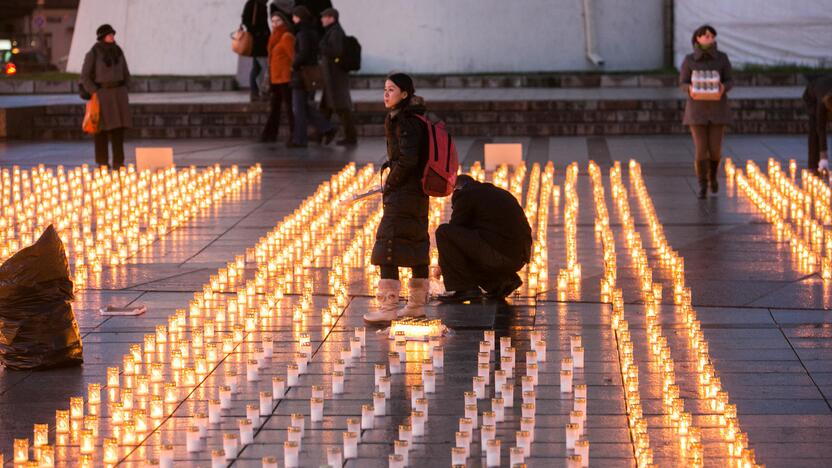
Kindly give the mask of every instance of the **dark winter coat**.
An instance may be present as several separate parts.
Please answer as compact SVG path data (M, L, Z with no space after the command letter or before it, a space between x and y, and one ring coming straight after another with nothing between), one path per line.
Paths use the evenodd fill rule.
M83 63L80 80L86 90L90 93L97 93L100 104L101 113L100 118L100 131L106 131L121 128L128 128L132 126L132 117L129 107L128 88L130 80L130 74L126 60L122 50L117 44L98 41L86 55Z
M344 44L346 35L340 23L336 22L326 28L319 48L321 65L325 86L322 103L330 109L338 111L352 109L350 90L349 73L342 68L337 62L343 56Z
M532 231L524 211L514 196L509 192L491 184L472 181L461 189L455 190L452 196L452 216L448 223L477 231L481 238L495 249L515 262L518 269L530 261L532 248Z
M245 27L253 36L253 40L252 57L268 57L268 43L270 35L268 6L264 0L248 0L245 5L241 17L242 23Z
M803 99L806 106L809 117L809 125L813 127L814 132L818 135L818 151L828 151L827 134L827 125L829 112L822 100L824 96L832 94L832 75L827 75L816 78L809 83L803 95Z
M300 89L304 88L304 84L301 69L307 66L318 66L319 40L319 36L316 28L309 22L303 21L296 26L297 30L295 38L295 54L292 65L292 77L291 82L292 88Z
M733 121L732 114L727 99L727 94L733 86L732 67L727 55L717 49L715 42L708 51L694 45L694 52L686 56L682 64L679 79L680 87L687 97L683 121L683 125L705 125L709 123L726 125L730 125ZM724 93L720 100L716 101L693 100L689 94L693 70L700 71L718 71L720 75L720 80L724 87Z
M385 121L385 131L387 142L387 164L390 169L385 183L383 197L383 216L377 231L376 240L372 253L371 261L373 265L412 266L428 265L430 241L428 229L429 197L422 191L421 178L427 158L427 146L428 138L426 125L415 115L424 115L426 111L422 98L415 96L404 107L391 111Z

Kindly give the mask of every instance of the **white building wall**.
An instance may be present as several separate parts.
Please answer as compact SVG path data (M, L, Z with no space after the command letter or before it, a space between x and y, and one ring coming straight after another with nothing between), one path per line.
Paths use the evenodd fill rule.
M341 21L348 34L358 36L363 48L363 74L384 74L394 69L415 73L461 73L587 70L594 68L586 59L582 0L526 0L510 2L498 0L335 0L335 5L341 13ZM133 74L216 75L234 75L237 67L237 57L231 52L229 35L238 25L244 0L81 0L68 69L76 72L80 70L84 55L95 40L94 31L101 23L110 22L118 32L117 41L124 48ZM597 47L607 70L634 70L659 68L662 64L662 0L592 0Z

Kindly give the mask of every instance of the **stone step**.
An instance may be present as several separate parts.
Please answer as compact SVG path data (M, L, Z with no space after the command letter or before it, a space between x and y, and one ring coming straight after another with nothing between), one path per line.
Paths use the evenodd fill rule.
M688 130L681 124L684 102L677 99L607 99L603 100L480 100L434 101L429 108L446 121L452 134L460 136L502 136L666 134L684 133ZM127 133L130 138L180 138L257 137L267 118L267 103L247 103L133 104L134 128ZM83 105L51 105L0 109L0 129L6 129L5 138L42 140L82 138ZM805 107L800 99L731 99L735 122L730 131L737 134L759 134L766 133L793 134L806 132ZM359 102L355 105L359 136L383 136L384 111L379 103Z

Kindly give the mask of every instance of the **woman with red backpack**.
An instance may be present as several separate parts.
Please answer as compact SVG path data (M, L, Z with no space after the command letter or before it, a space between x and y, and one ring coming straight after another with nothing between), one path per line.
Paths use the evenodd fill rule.
M365 313L364 320L369 323L387 323L396 318L405 316L416 317L423 316L429 290L429 256L430 240L428 229L429 197L423 190L422 177L427 160L429 138L425 122L421 119L426 113L424 101L414 94L415 90L412 78L404 73L395 73L387 77L384 90L384 103L389 112L385 120L385 132L387 143L387 160L385 164L389 169L383 188L383 203L384 213L377 231L375 244L372 252L371 263L380 266L381 272L377 293L378 309ZM398 307L401 286L398 273L398 267L411 267L412 277L408 285L409 292L407 306L401 311Z

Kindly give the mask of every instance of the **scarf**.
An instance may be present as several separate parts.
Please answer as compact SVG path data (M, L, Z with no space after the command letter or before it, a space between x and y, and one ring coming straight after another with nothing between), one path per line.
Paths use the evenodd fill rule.
M103 61L107 67L111 67L120 64L124 54L121 48L116 43L107 43L100 40L95 46L97 54L101 56Z

